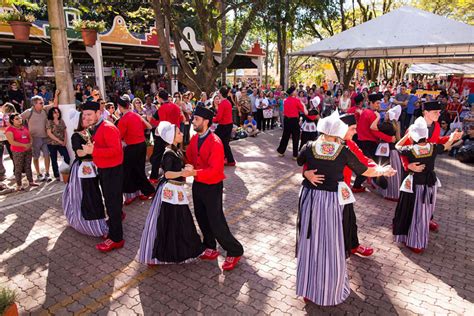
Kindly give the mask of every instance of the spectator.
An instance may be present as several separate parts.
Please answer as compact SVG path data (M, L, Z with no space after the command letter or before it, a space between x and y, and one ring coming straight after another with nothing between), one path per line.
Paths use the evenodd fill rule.
M104 114L105 119L113 123L117 120L117 117L115 115L116 110L115 106L112 102L108 102L107 104L106 102Z
M21 113L24 109L24 96L23 92L18 89L18 85L16 82L12 82L10 86L10 90L8 92L8 97L10 102L14 105L16 112Z
M241 95L238 102L237 106L241 120L242 123L246 120L251 111L251 101L249 96L245 88L241 88Z
M250 114L248 114L247 118L244 122L243 127L249 137L250 136L255 137L259 132L256 125L257 124L252 115Z
M66 147L67 141L66 125L62 119L61 112L59 108L54 107L49 109L48 113L47 134L50 140L48 146L47 144L50 155L53 172L54 177L59 181L59 171L57 159L58 152L62 156L65 163L70 164L70 158Z
M381 100L379 112L380 116L380 121L383 122L385 118L386 111L388 111L392 106L391 94L389 91L385 91L383 95L383 99Z
M75 94L75 98L76 106L80 104L84 101L84 96L81 85L79 84L76 85Z
M405 119L407 115L407 107L410 96L410 95L406 93L406 86L407 85L403 84L400 87L400 93L396 94L395 98L392 102L396 105L400 105L402 108L402 113L399 119L402 124L402 134L403 136L405 130L404 125Z
M192 94L189 90L188 92L184 93L183 96L183 100L180 105L184 118L183 122L181 124L181 128L183 135L183 142L184 146L189 144L190 136L190 128L191 118L193 111L193 107L191 101L190 101Z
M210 101L209 102L208 97L206 92L202 92L200 96L200 100L196 103L196 106L200 106L207 107L209 105Z
M41 96L43 99L45 104L49 104L52 100L52 96L50 92L48 92L46 86L41 86L40 89L40 93L39 91L38 96Z
M410 92L406 109L406 114L403 122L402 123L402 131L406 131L410 125L414 122L414 114L418 100L418 98L416 94L416 89L412 89Z
M144 108L142 102L143 101L139 98L134 98L132 102L132 111L140 115L144 115L145 113Z
M32 137L31 137L28 129L22 123L22 119L21 115L17 113L14 113L8 117L10 125L6 130L6 136L11 147L13 158L15 179L16 181L16 190L19 191L24 190L22 186L22 173L24 170L29 182L29 186L39 186L33 180L31 167L32 151Z
M27 121L29 132L32 139L32 146L33 162L37 176L37 181L50 181L49 174L50 158L49 151L47 146L48 142L48 137L46 129L48 118L47 112L52 107L58 107L57 103L59 92L57 89L53 106L45 106L42 97L38 96L33 97L31 100L32 107L21 114L22 119ZM41 173L39 162L41 152L43 152L45 172L44 177Z
M454 121L455 118L461 113L462 109L462 104L463 103L459 102L459 93L458 95L457 93L453 95L453 100L450 102L448 102L446 109L450 122Z
M298 93L298 97L303 105L306 106L307 106L308 102L308 98L305 96L305 92L302 90L301 89Z

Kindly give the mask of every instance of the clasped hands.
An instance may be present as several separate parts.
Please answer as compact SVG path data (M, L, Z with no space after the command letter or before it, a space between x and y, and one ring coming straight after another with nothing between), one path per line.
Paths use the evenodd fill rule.
M194 176L196 175L196 171L193 166L194 165L188 164L186 164L185 167L181 172L183 177L187 177Z

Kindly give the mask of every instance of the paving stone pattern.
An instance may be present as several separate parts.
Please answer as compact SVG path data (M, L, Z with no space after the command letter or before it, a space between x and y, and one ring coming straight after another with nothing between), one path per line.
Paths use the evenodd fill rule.
M395 205L373 193L357 194L356 210L361 244L375 246L375 254L368 258L352 256L347 260L352 294L342 305L324 308L305 303L295 295L296 270L295 247L295 228L298 194L300 189L301 171L291 159L291 152L282 158L277 157L275 150L281 134L280 129L231 143L237 162L237 168L226 167L225 196L225 209L230 228L245 247L245 256L234 271L223 273L220 267L225 257L220 256L218 262L200 261L184 265L172 265L149 268L135 261L142 230L150 203L141 201L125 207L127 217L124 223L125 248L106 254L99 253L93 246L101 240L81 235L67 225L61 209L61 193L64 185L54 182L29 192L4 196L0 202L0 283L18 291L18 301L21 314L48 315L93 314L103 315L210 314L220 315L287 314L295 315L348 314L406 315L419 314L474 315L474 214L473 210L474 184L473 167L458 162L444 155L438 160L437 171L443 185L438 197L435 216L441 227L440 232L431 234L429 248L421 255L416 255L393 243L390 227Z

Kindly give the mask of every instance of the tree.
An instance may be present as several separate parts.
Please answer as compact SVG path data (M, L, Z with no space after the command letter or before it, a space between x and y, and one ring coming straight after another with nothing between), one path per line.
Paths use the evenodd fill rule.
M224 11L218 9L218 0L183 0L179 1L163 0L153 0L152 4L156 18L157 31L160 47L160 52L167 66L168 73L171 73L172 58L176 57L180 65L180 71L177 78L190 89L196 93L203 91L210 93L214 89L216 80L222 72L230 65L254 21L257 14L265 5L266 1L251 0L235 1L226 0ZM219 65L215 66L213 50L216 42L222 34L219 27L222 19L222 15L238 8L241 12L241 27L234 39L232 45ZM204 52L197 52L183 33L179 22L186 16L195 16L197 23L197 28L201 35L200 39L204 48ZM176 56L172 56L169 38L166 37L165 24L169 26L170 35L173 40ZM179 44L183 40L189 48L191 54L186 54Z
M412 3L415 6L427 11L463 22L474 26L474 2L471 0L413 0Z

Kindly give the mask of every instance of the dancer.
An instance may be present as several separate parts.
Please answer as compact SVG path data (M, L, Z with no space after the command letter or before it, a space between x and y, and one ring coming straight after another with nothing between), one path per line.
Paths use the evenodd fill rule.
M155 190L148 180L145 172L146 154L145 129L151 129L151 125L147 122L138 114L133 112L130 108L130 102L126 99L122 97L118 99L119 110L122 115L117 125L123 141L126 145L124 148L124 153L123 170L124 174L123 179L123 191L125 199L124 205L129 205L138 198L141 200L147 200L152 198Z
M167 121L179 127L183 120L183 116L181 110L179 106L169 101L169 93L165 90L160 90L158 94L158 100L161 105L152 117L153 118L152 123L154 122L157 124L162 121ZM149 181L153 184L158 183L159 170L161 163L163 154L167 145L160 137L155 130L154 141L154 146L152 155L150 158L150 163L152 164L152 168Z
M423 105L423 117L427 124L429 133L428 135L427 142L431 143L442 144L446 143L450 137L448 136L440 137L440 126L438 122L440 115L442 107L441 103L437 101L432 101L430 102L425 102ZM418 162L408 163L408 159L401 154L401 160L405 171L420 172L426 167ZM432 218L430 222L430 230L435 231L439 230L439 224ZM462 132L455 131L453 136L455 141L459 140L462 136ZM412 143L410 138L406 138L404 143L400 143L400 146L411 145Z
M312 141L316 140L317 136L316 124L319 117L319 113L317 109L320 103L320 98L317 96L310 101L309 106L308 114L303 116L303 122L301 126L301 140L299 149L301 149L308 141Z
M150 265L173 263L185 263L191 261L201 255L205 249L196 230L188 204L188 200L184 188L186 180L183 174L190 173L184 169L183 153L176 147L183 141L183 135L178 127L163 120L158 127L159 135L168 145L163 156L162 166L164 175L159 184L147 218L141 239L138 261Z
M62 205L66 219L71 227L83 234L98 237L102 237L107 236L109 230L105 218L104 206L102 200L102 195L99 186L99 180L97 174L97 169L92 160L92 156L84 152L81 146L91 142L91 136L87 128L87 122L84 120L82 112L79 117L79 122L77 128L71 138L71 145L76 157L71 166L69 180L63 193L62 198Z
M416 253L420 253L428 246L429 230L430 220L434 210L436 201L437 189L440 183L434 170L436 156L451 146L456 136L453 132L445 144L434 144L427 141L429 134L427 123L423 117L419 117L409 129L407 134L396 144L396 149L407 158L409 163L417 162L422 163L425 167L423 171L408 174L403 181L400 190L400 198L397 205L393 222L393 235L396 242L403 243L411 250ZM409 137L415 144L406 146L401 146Z
M344 251L344 238L342 222L343 205L354 202L354 198L349 187L342 180L344 166L348 166L358 174L371 177L376 176L393 174L393 170L387 166L381 171L364 166L350 150L341 143L349 127L339 119L338 110L329 116L318 121L318 131L322 134L316 141L307 143L300 152L297 161L298 165L307 164L309 170L317 169L320 174L324 175L324 183L316 186L306 179L303 181L299 201L298 238L297 253L297 279L296 294L318 305L328 306L342 303L350 294L349 282Z
M109 231L108 238L103 242L96 245L96 249L102 252L107 252L115 249L122 248L125 242L123 238L122 217L122 199L123 171L122 167L123 159L123 151L121 141L120 131L111 122L103 120L98 103L93 101L89 101L84 104L82 115L88 126L91 131L92 141L82 146L85 153L91 155L94 163L98 169L98 173L99 181L103 195L105 204L107 210Z
M227 256L222 267L223 270L230 270L234 269L244 252L243 247L231 233L227 224L223 211L223 181L225 177L224 172L224 150L221 140L213 133L209 130L209 126L212 121L213 114L211 110L203 107L196 107L193 122L193 126L197 134L193 136L187 149L186 154L187 161L192 165L192 169L182 175L187 176L194 176L194 180L192 188L193 200L196 218L204 238L205 251L201 258L207 260L214 260L218 258L219 253L216 249L216 240L227 252Z
M225 87L221 87L219 91L221 100L218 107L216 116L214 117L213 122L218 124L215 133L221 140L223 144L224 148L225 158L225 166L234 166L236 165L229 142L230 142L232 131L233 126L232 113L232 105L227 98L228 93L228 89Z
M289 97L284 101L284 116L283 133L277 151L280 157L283 157L288 145L289 140L290 136L292 137L293 151L293 159L296 160L298 155L298 145L300 136L299 115L300 112L304 112L305 116L309 114L306 108L296 96L296 87L290 87L287 92Z
M376 156L381 158L381 165L388 163L397 171L396 175L387 179L381 178L384 181L378 181L379 179L374 180L374 184L379 185L379 191L385 199L392 201L397 202L399 198L399 189L403 170L402 169L400 157L394 143L390 143L380 142L376 151ZM400 126L398 120L401 114L402 110L400 105L396 105L396 106L388 110L385 115L384 122L379 125L380 114L376 111L376 119L372 122L371 127L372 130L379 131L389 136L395 136L397 141L400 140Z
M343 214L343 223L344 241L346 254L347 258L351 254L357 254L365 257L373 254L374 249L370 247L360 245L358 237L358 227L356 223L356 217L354 209L354 203L349 203L344 205ZM361 150L352 139L357 132L356 128L357 124L356 119L354 114L348 114L340 116L340 118L344 123L348 125L348 130L344 138L345 144L361 163L368 167L376 167L376 163L371 159L365 156ZM349 187L351 185L352 170L346 165L343 170L344 180Z

